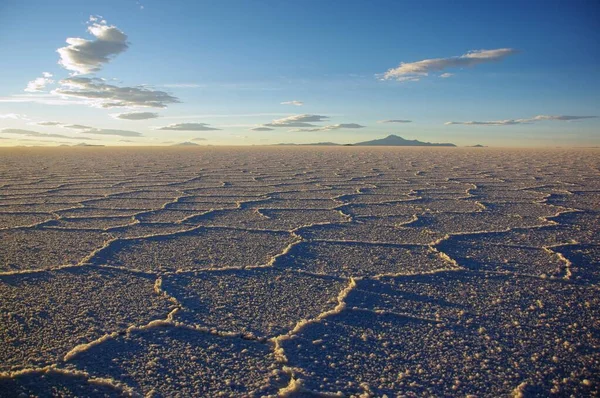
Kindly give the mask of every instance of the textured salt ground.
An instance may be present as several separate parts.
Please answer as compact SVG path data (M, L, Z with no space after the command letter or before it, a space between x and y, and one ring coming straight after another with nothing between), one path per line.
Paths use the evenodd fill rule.
M256 342L233 337L222 337L184 328L177 328L169 326L156 326L119 336L78 355L68 362L67 367L84 371L92 376L119 380L144 395L157 396L216 396L220 394L227 396L262 396L275 393L287 384L287 375L276 366L273 354L267 345Z
M389 220L386 218L364 218L358 219L354 222L345 224L337 224L319 225L301 230L298 234L308 239L315 240L327 240L353 242L364 242L394 244L402 244L425 245L433 243L446 235L429 229L421 228L422 229L404 227L402 221L409 223L414 217L405 217L404 221L399 217L400 224L396 225L389 225Z
M281 252L297 238L286 232L241 230L221 228L201 228L193 231L161 236L161 235L144 238L115 241L100 252L94 260L95 264L106 264L125 268L132 267L147 271L186 271L219 268L256 266L267 264L271 258Z
M559 277L566 272L567 263L556 254L543 248L515 246L504 244L495 244L477 240L468 235L460 235L448 239L437 245L438 249L454 259L459 265L473 270L484 271L509 272L526 275L533 275L543 277Z
M123 330L132 325L145 324L152 320L166 318L172 304L155 294L153 277L110 269L91 267L78 267L61 270L0 276L0 316L2 327L2 343L0 347L0 371L36 366L43 366L58 362L75 346L90 342L115 331Z
M276 263L277 266L320 274L348 277L372 277L380 275L409 274L414 274L431 272L453 268L453 264L445 260L433 249L427 246L407 245L400 246L387 244L326 242L303 242L293 247L286 256Z
M191 218L184 223L189 224L196 224L209 226L272 230L283 231L288 231L302 227L307 227L315 224L332 223L343 223L349 221L349 217L338 210L315 210L311 209L301 210L254 208L246 208L248 209L215 211L201 216Z
M54 219L55 218L52 214L44 213L0 213L0 229L8 228L12 228L24 226L29 226Z
M0 255L3 314L10 314L7 328L0 328L0 341L15 350L5 350L7 367L0 371L0 390L39 396L115 396L124 394L258 396L262 395L309 396L316 393L412 395L543 396L596 395L600 381L598 290L600 252L598 200L600 167L596 151L357 148L230 148L106 150L74 148L50 150L23 149L5 153L0 168L0 221L6 220ZM37 228L14 228L29 219ZM36 271L71 264L70 268ZM116 227L124 219L135 223Z
M39 269L69 264L77 264L95 250L101 247L108 238L105 234L95 231L78 231L35 228L24 228L22 229L4 230L0 231L0 271L15 271Z
M176 299L185 309L177 313L174 319L185 323L227 332L239 333L261 337L272 337L285 333L293 328L300 320L315 318L324 311L332 309L338 305L337 297L340 291L349 283L344 279L283 271L278 269L269 268L249 270L230 270L171 275L162 278L162 289ZM233 290L237 295L230 295Z
M98 380L90 379L89 375L84 373L78 374L61 370L47 369L49 370L32 371L10 377L0 375L0 397L4 398L25 397L50 397L73 398L83 397L104 398L119 396L123 394L123 390L103 380Z

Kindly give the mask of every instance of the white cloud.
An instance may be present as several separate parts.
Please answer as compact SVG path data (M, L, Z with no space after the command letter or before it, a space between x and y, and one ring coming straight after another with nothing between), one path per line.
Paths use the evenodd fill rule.
M158 118L159 117L158 113L152 112L127 112L129 113L112 114L111 116L118 119L129 120L145 120L149 119Z
M81 133L87 134L102 135L109 135L127 137L138 137L142 136L142 134L138 132L132 131L112 129L89 129L91 130L86 130Z
M111 25L107 25L106 21L101 20L97 17L90 17L89 24L87 31L96 38L93 40L88 40L80 38L66 38L68 46L57 49L60 56L59 64L66 69L74 72L74 74L86 74L98 71L115 56L123 52L128 49L127 36L123 32L116 27Z
M301 106L305 104L301 101L295 100L291 100L293 101L289 101L281 102L282 105L288 105Z
M383 120L376 122L379 123L409 123L413 122L411 120L399 119L392 119L388 120Z
M0 119L5 119L24 120L29 120L27 116L22 114L10 113L8 114L0 114Z
M210 125L205 123L177 123L157 128L157 130L164 130L185 131L215 131L221 129L210 127Z
M39 77L32 81L28 82L27 87L23 91L30 92L39 92L43 90L48 84L54 83L54 80L51 79L53 75L48 72L43 72L41 77Z
M193 141L197 141L195 142L203 141L207 141L207 139L202 137L197 137L190 140Z
M454 76L454 74L452 73L444 73L440 75L440 78L448 78Z
M396 80L400 81L417 80L421 77L430 75L428 73L441 71L451 68L458 68L469 67L477 65L501 60L508 56L516 53L516 50L509 48L503 48L491 50L479 50L471 51L460 56L445 58L427 59L415 62L406 63L402 62L398 67L390 69L383 74L382 79L387 80Z
M342 124L329 125L321 127L309 128L304 128L292 130L290 131L295 132L307 132L326 131L342 129L355 129L362 128L366 127L355 123L345 123L347 124L342 123Z
M73 97L88 100L91 105L104 108L121 107L143 107L166 108L167 104L176 103L180 103L179 99L165 92L152 90L142 86L132 87L120 87L108 84L101 79L96 78L72 77L59 81L62 87L53 91L53 93L67 97Z
M536 122L545 121L571 121L594 118L597 118L597 116L583 116L561 115L537 115L532 118L520 119L512 119L493 121L467 121L463 122L451 121L445 123L445 125L474 125L497 126L503 126L525 124L531 124Z
M275 129L267 127L255 127L250 129L252 131L257 131L262 132L267 131L271 131L275 130Z
M295 115L280 119L273 120L271 123L268 123L263 126L270 127L316 127L312 122L320 122L325 121L330 118L328 116L305 114L301 114L299 115Z

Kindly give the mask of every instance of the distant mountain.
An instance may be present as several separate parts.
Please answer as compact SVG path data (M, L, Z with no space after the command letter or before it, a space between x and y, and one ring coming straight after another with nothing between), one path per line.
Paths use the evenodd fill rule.
M390 135L382 139L377 139L369 141L361 142L354 144L354 146L425 146L448 147L456 147L456 145L451 143L436 143L424 142L416 140L407 140L399 136L394 135Z
M189 142L185 142L177 143L170 146L198 146L200 145L192 142L187 141Z
M483 148L488 147L480 144L477 144L469 147L478 148Z
M307 146L338 146L341 144L330 142L318 142L318 143L300 144L298 145Z
M416 140L407 140L399 136L394 135L390 135L385 138L351 144L343 144L343 146L413 146L456 147L456 145L451 143L436 143L424 142ZM320 142L318 143L299 144L291 143L280 143L274 145L283 146L342 146L342 144L331 142Z

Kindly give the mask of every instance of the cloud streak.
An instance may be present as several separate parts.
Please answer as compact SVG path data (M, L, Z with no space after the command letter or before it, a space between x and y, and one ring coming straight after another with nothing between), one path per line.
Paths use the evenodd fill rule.
M538 115L531 118L523 119L511 119L492 121L450 121L445 123L445 125L470 125L493 126L505 126L527 124L531 124L542 121L567 121L567 122L593 118L597 118L597 116L583 116L561 115Z
M212 131L221 130L221 129L210 127L210 125L205 123L177 123L157 128L157 130L183 131Z
M376 123L380 123L385 124L392 123L411 123L412 121L413 120L397 119L392 119L388 120L381 120Z
M271 131L275 130L275 129L267 127L256 127L249 129L252 131L256 131L260 132Z
M271 123L264 124L264 126L269 127L317 127L311 123L325 121L330 118L327 116L307 114L302 114L298 115L293 115L285 118L273 120Z
M42 133L30 130L18 129L4 129L0 131L1 133L18 135L30 137L60 138L67 139L90 139L92 138L81 137L77 137L67 136L59 134L52 134Z
M129 112L127 113L114 114L110 116L118 119L127 120L145 120L149 119L158 118L159 117L158 113L152 112Z
M87 31L96 39L92 40L88 40L81 38L66 38L67 46L57 49L60 57L59 64L66 69L72 71L74 75L83 74L87 74L99 71L103 65L107 63L117 55L127 50L128 46L127 41L127 36L115 26L107 25L106 21L94 16L89 19Z
M100 135L118 136L125 137L139 137L143 135L138 132L132 131L113 129L89 129L91 130L86 130L81 133L87 134Z
M292 132L307 132L328 131L342 129L357 129L366 127L355 123L343 123L341 124L329 125L320 127L312 128L305 128L290 130Z
M293 101L287 101L279 103L282 105L287 105L302 106L305 104L301 101L295 100L291 100Z
M389 69L380 77L384 80L395 80L399 81L416 80L428 75L433 72L440 72L447 69L456 68L472 67L481 64L499 61L518 52L517 50L509 48L501 48L492 50L475 50L459 56L444 58L427 59L415 62L401 63L398 67ZM452 75L445 73L440 76L446 78Z
M92 106L104 108L123 107L143 107L166 108L168 104L179 103L179 99L163 91L159 91L140 86L134 87L119 87L114 85L106 84L103 79L96 78L72 77L59 81L62 87L53 91L54 94L88 100Z

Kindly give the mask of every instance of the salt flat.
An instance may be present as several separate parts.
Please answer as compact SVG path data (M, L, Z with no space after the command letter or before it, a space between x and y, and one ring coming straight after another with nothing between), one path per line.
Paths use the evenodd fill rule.
M389 396L594 396L600 391L600 151L596 149L539 149L308 147L89 148L0 148L0 396Z

